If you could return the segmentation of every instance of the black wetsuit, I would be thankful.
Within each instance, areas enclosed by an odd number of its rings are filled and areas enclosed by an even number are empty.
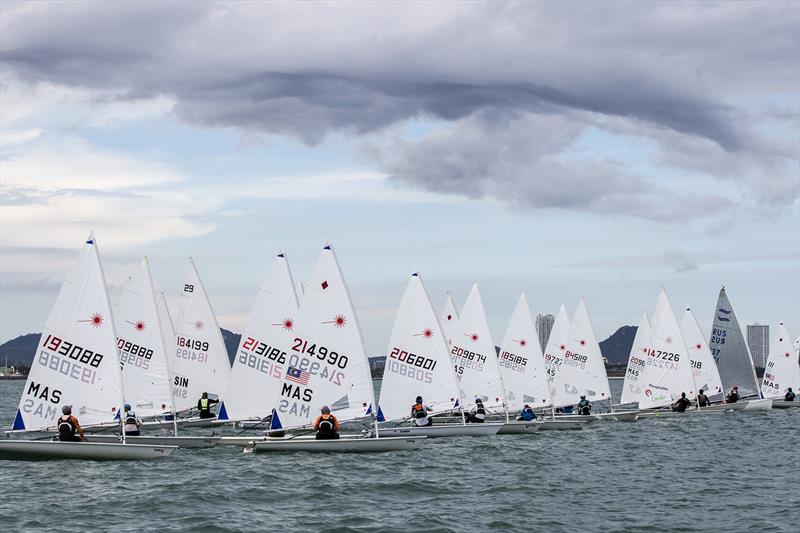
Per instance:
[[[67,442],[81,442],[82,440],[80,436],[76,435],[77,429],[73,421],[73,417],[70,415],[59,417],[58,422],[59,440]]]
[[[710,401],[707,395],[703,394],[699,394],[697,398],[698,402],[698,405],[701,407],[709,406],[710,405]]]
[[[732,390],[727,397],[726,400],[727,403],[735,403],[739,400],[739,396],[738,392]]]
[[[796,396],[795,393],[790,391],[791,392],[787,392],[784,398],[785,401],[794,401]]]
[[[583,415],[589,415],[591,412],[591,404],[587,399],[582,399],[577,406],[578,414]]]
[[[199,415],[201,419],[212,418],[216,416],[210,409],[211,405],[219,403],[219,400],[206,398],[202,398],[198,400],[197,407],[200,411]]]
[[[681,397],[672,405],[672,410],[678,412],[685,412],[691,403],[687,398]]]

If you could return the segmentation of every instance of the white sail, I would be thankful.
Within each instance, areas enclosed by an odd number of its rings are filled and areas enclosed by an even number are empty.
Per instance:
[[[281,251],[275,258],[257,295],[246,326],[241,338],[231,371],[230,379],[219,410],[219,418],[238,420],[268,416],[273,408],[272,402],[285,376],[287,352],[285,348],[294,337],[294,325],[298,310],[298,302],[294,283],[287,258]]]
[[[491,337],[490,331],[477,284],[474,284],[458,318],[458,332],[454,336],[450,350],[451,359],[459,379],[459,387],[463,395],[463,406],[468,408],[474,405],[476,398],[481,397],[486,408],[502,407],[504,396],[496,349]]]
[[[159,311],[159,318],[161,321],[162,334],[167,341],[167,346],[172,347],[175,342],[175,330],[173,320],[166,301],[166,297],[163,291],[159,295],[158,307]],[[171,357],[166,359],[170,369],[171,369]]]
[[[691,362],[694,381],[698,391],[703,390],[705,394],[711,397],[723,395],[722,382],[716,364],[700,327],[691,309],[687,308],[685,312],[680,326],[688,351]]]
[[[555,406],[559,407],[577,404],[580,400],[580,396],[585,395],[588,401],[610,400],[610,392],[608,379],[602,354],[594,333],[584,300],[581,299],[570,323],[569,333],[561,364],[556,370],[555,383],[557,383]]]
[[[678,324],[671,307],[665,290],[661,289],[651,325],[651,342],[647,352],[644,390],[639,402],[639,408],[654,408],[671,404],[685,393],[688,399],[696,398],[696,391],[692,374],[692,368],[687,349]]]
[[[224,342],[210,302],[193,262],[190,257],[185,281],[182,292],[181,303],[176,326],[175,350],[172,358],[173,388],[176,410],[181,411],[195,407],[203,392],[207,392],[210,398],[219,397],[226,389],[230,371],[230,363]]]
[[[796,346],[792,345],[789,333],[784,324],[780,323],[770,345],[770,349],[761,386],[762,396],[766,398],[783,397],[786,393],[788,388],[792,388],[796,394],[800,388],[800,366]]]
[[[651,327],[650,322],[646,313],[644,313],[637,329],[633,343],[630,352],[622,390],[620,404],[639,402],[643,394],[642,387],[646,379],[647,352],[651,343]]]
[[[453,338],[457,335],[459,330],[458,321],[459,317],[451,294],[448,293],[445,305],[442,314],[440,317],[440,321],[448,346],[451,346]]]
[[[93,233],[87,240],[75,264],[66,278],[45,323],[13,425],[14,430],[31,430],[55,427],[63,405],[71,405],[73,413],[83,426],[113,421],[121,404],[122,387],[114,322],[96,242]]]
[[[437,413],[460,407],[460,393],[457,380],[450,359],[447,341],[423,283],[418,274],[414,273],[410,278],[399,307],[390,338],[381,389],[378,412],[378,421],[403,419],[410,415],[411,407],[417,395],[422,396],[425,404]]]
[[[374,398],[368,359],[365,352],[361,333],[355,311],[333,249],[329,245],[324,247],[304,288],[294,332],[286,345],[279,347],[286,352],[286,369],[283,382],[274,402],[272,427],[296,427],[311,423],[319,415],[321,406],[327,405],[340,420],[350,420],[372,414]]]
[[[163,324],[159,311],[160,301],[155,292],[147,258],[144,258],[138,272],[129,279],[114,310],[114,316],[117,335],[117,347],[119,351],[126,400],[139,416],[148,417],[173,411],[169,373],[167,365],[169,350],[175,341],[172,337],[166,338],[162,332]]]
[[[551,405],[550,393],[541,350],[526,294],[522,293],[511,316],[500,350],[499,359],[500,372],[506,395],[508,410],[519,410],[527,403],[533,408]]]
[[[709,343],[709,347],[716,362],[723,386],[727,393],[733,386],[738,385],[740,396],[744,397],[758,395],[760,389],[751,355],[730,301],[723,286],[720,291],[714,316],[713,326]]]
[[[563,362],[566,349],[566,344],[569,337],[570,323],[565,307],[562,305],[559,309],[549,336],[543,357],[552,401],[557,403],[558,397],[557,398],[558,382],[557,377],[559,369]]]

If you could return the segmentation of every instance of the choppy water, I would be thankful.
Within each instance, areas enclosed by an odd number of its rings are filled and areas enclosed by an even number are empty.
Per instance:
[[[167,459],[148,462],[116,463],[81,461],[0,461],[0,530],[103,531],[255,531],[259,530],[330,531],[787,531],[800,531],[800,409],[627,423],[599,422],[586,430],[484,438],[433,439],[419,452],[354,455],[276,454],[243,454],[238,446],[204,450],[179,450]],[[10,427],[24,382],[0,382],[0,426]]]

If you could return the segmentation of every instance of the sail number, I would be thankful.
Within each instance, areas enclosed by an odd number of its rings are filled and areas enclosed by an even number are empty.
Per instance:
[[[43,345],[44,349],[54,352],[59,355],[65,356],[69,358],[96,368],[99,366],[103,358],[103,355],[81,347],[77,345],[61,339],[53,335],[48,335]]]
[[[293,342],[292,350],[299,353],[303,353],[315,356],[319,360],[342,369],[346,368],[349,360],[347,356],[338,354],[336,351],[330,350],[324,346],[315,344],[309,344],[308,341],[296,337]]]
[[[432,359],[419,356],[413,353],[408,352],[395,347],[391,353],[390,357],[413,366],[420,367],[426,370],[433,370],[436,365],[436,361]]]
[[[149,363],[154,351],[143,347],[119,337],[117,339],[117,346],[120,352],[120,360],[123,365],[126,364],[145,370],[149,369]]]
[[[667,352],[661,350],[649,349],[649,348],[645,350],[648,355],[652,357],[657,359],[661,359],[667,361],[671,361],[680,362],[680,354],[677,353]]]
[[[527,362],[527,358],[520,356],[514,354],[506,351],[501,351],[499,358],[499,366],[508,368],[517,372],[524,372]]]

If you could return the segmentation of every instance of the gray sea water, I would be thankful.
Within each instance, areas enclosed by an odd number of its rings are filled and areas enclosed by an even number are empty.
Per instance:
[[[289,453],[245,454],[237,446],[203,450],[179,450],[165,460],[122,463],[83,461],[0,461],[0,531],[428,531],[449,532],[476,531],[659,531],[800,532],[800,409],[624,423],[599,422],[582,431],[550,431],[537,434],[431,440],[417,452],[353,455]],[[0,381],[0,426],[10,427],[24,381]],[[621,383],[612,380],[612,390],[618,393]]]

